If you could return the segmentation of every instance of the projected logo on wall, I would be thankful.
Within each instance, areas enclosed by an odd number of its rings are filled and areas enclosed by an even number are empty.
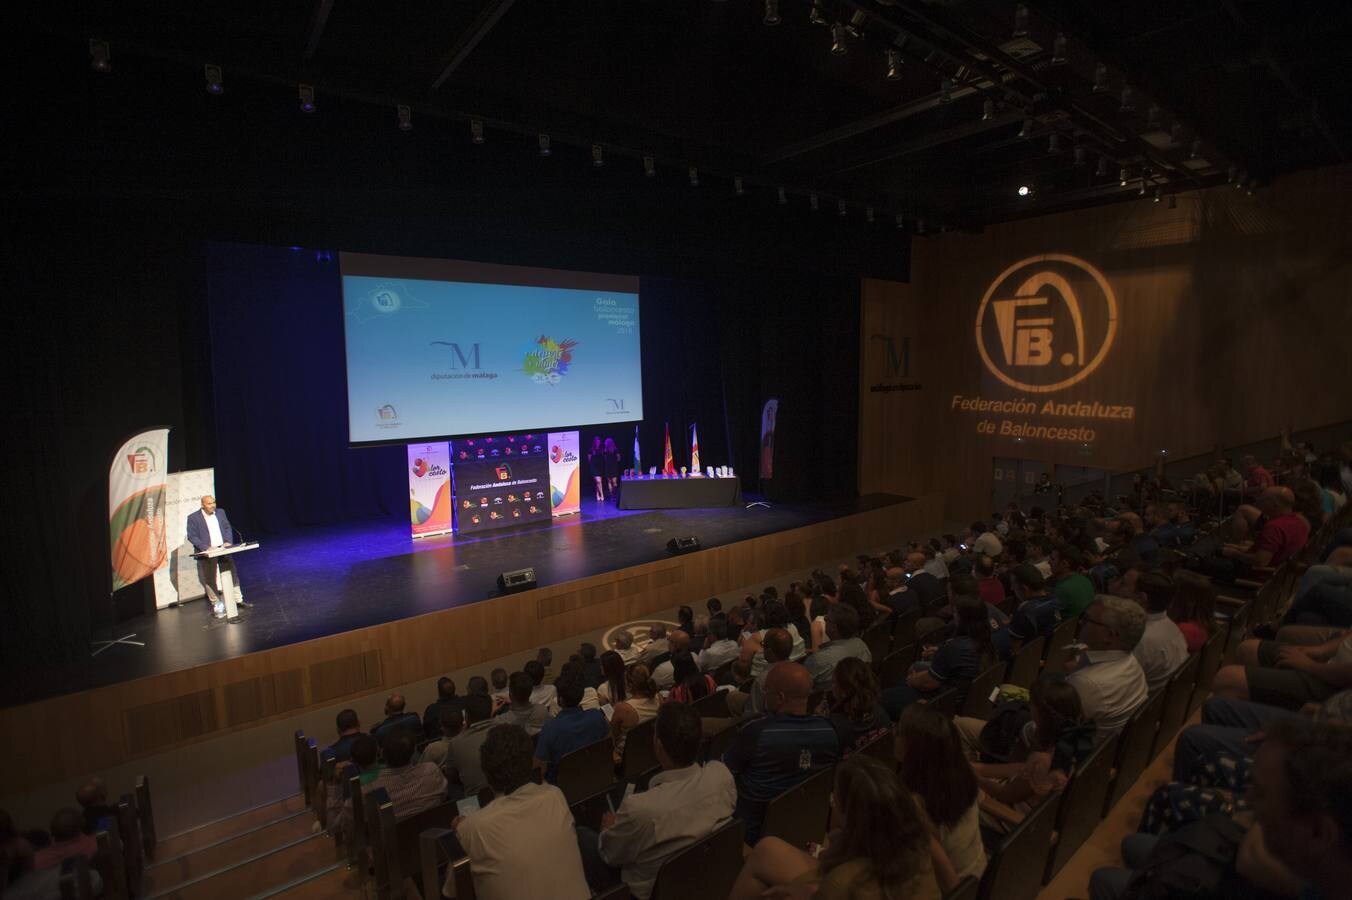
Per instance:
[[[538,383],[558,384],[571,367],[573,359],[573,350],[579,342],[571,339],[557,341],[545,335],[541,335],[524,355],[521,371]]]
[[[1008,267],[990,284],[977,312],[975,332],[981,359],[989,371],[1007,385],[1031,393],[1048,393],[1068,388],[1089,376],[1106,358],[1114,342],[1117,326],[1117,303],[1109,283],[1098,270],[1080,258],[1061,254],[1045,254],[1024,259]]]

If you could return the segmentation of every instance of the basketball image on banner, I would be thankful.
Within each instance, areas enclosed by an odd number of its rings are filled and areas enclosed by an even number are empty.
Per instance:
[[[411,444],[407,445],[411,533],[414,538],[443,534],[452,531],[452,506],[451,495],[450,448],[447,442],[427,444]]]
[[[553,517],[559,517],[580,512],[580,494],[579,471],[580,464],[579,443],[579,431],[548,433],[550,485],[550,493]]]
[[[164,563],[167,557],[165,510],[168,429],[156,429],[139,434],[126,441],[114,456],[110,467],[109,494],[112,589],[117,590],[150,575]]]

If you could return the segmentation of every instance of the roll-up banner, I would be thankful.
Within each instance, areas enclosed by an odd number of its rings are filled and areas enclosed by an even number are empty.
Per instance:
[[[165,509],[169,428],[145,431],[127,440],[113,456],[109,476],[109,512],[112,582],[112,590],[117,590],[150,575],[165,562],[167,555]]]
[[[550,485],[550,493],[553,517],[559,517],[578,513],[580,509],[580,475],[579,432],[575,431],[548,433]]]
[[[761,417],[761,428],[759,474],[760,480],[769,480],[773,478],[773,469],[775,429],[778,407],[778,398],[769,398],[764,405]]]
[[[407,446],[411,528],[412,537],[419,538],[448,533],[452,530],[452,507],[450,462],[451,456],[449,443],[411,444]]]

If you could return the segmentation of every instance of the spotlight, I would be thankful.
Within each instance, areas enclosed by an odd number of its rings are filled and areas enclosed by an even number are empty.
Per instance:
[[[699,186],[699,178],[697,166],[692,165],[688,167],[688,179],[691,187],[695,187]]]
[[[1177,194],[1170,194],[1168,201],[1168,209],[1173,210],[1177,208]]]
[[[646,177],[651,178],[656,176],[655,160],[654,157],[646,155],[643,158],[643,166]]]
[[[1124,166],[1120,168],[1119,181],[1119,185],[1124,188],[1128,182],[1128,168]]]
[[[1228,170],[1227,177],[1227,183],[1235,184],[1238,172],[1237,166],[1231,165]]]
[[[904,227],[904,218],[902,214],[895,214],[895,226],[898,230],[902,230]]]
[[[1247,172],[1244,170],[1240,170],[1234,184],[1236,189],[1243,189],[1247,181]]]
[[[1099,157],[1095,173],[1097,177],[1106,177],[1108,174],[1108,163],[1106,157]]]
[[[102,40],[91,38],[89,42],[90,63],[92,70],[101,73],[109,73],[111,69],[111,56],[109,44]]]
[[[846,204],[844,200],[839,200],[837,205],[839,217],[845,217],[847,214],[847,208]]]
[[[1084,147],[1076,145],[1074,149],[1074,165],[1077,167],[1084,167],[1086,163],[1086,151]]]
[[[1057,33],[1054,40],[1052,56],[1050,62],[1051,65],[1062,65],[1066,64],[1068,60],[1067,55],[1068,42],[1064,33]]]
[[[822,16],[818,1],[814,0],[810,13],[809,20],[810,24],[821,26],[826,26],[830,25],[829,20]]]
[[[982,121],[989,121],[994,117],[995,105],[993,99],[987,98],[983,104]]]
[[[809,194],[809,205],[811,210],[815,212],[819,209],[819,199],[817,194],[814,192]]]
[[[1026,139],[1030,137],[1033,129],[1033,119],[1030,117],[1026,117],[1023,121],[1022,127],[1017,136],[1022,139]]]
[[[1019,186],[1017,189],[1018,196],[1025,197],[1032,195],[1033,191],[1031,186],[1025,184]]]
[[[545,133],[540,133],[537,137],[538,148],[539,155],[546,158],[552,154],[551,144],[551,140],[549,135]]]
[[[1145,196],[1147,192],[1146,177],[1143,173],[1141,178],[1139,187],[1138,192],[1138,196]]]
[[[1059,153],[1059,135],[1054,133],[1049,137],[1048,153],[1053,155]]]
[[[1153,202],[1157,204],[1161,202],[1162,198],[1162,191],[1160,187],[1156,187],[1153,197]]]
[[[221,66],[213,64],[206,64],[204,67],[204,74],[207,92],[214,95],[218,95],[223,93],[223,79]]]
[[[1109,75],[1107,65],[1101,62],[1096,65],[1093,86],[1094,93],[1101,93],[1106,92],[1109,88]]]
[[[473,144],[482,144],[485,142],[484,131],[484,126],[482,120],[473,119],[470,121],[471,139]]]
[[[831,34],[832,42],[830,49],[831,55],[844,55],[848,49],[845,43],[846,34],[846,30],[844,25],[837,23],[832,25],[830,30]]]
[[[313,85],[303,84],[298,84],[298,91],[300,108],[303,112],[309,114],[315,112],[317,108],[315,97],[315,91]]]
[[[1119,110],[1120,113],[1125,113],[1134,112],[1136,108],[1134,93],[1130,87],[1124,87],[1121,94],[1121,100]]]
[[[875,219],[875,214],[873,206],[866,206],[865,211],[865,219],[868,224],[873,224]]]
[[[782,186],[777,188],[777,201],[779,205],[786,205],[788,201],[786,191]]]
[[[775,26],[781,24],[782,20],[779,11],[779,4],[778,0],[765,0],[765,10],[763,18],[763,24],[770,26]]]
[[[410,106],[401,104],[396,106],[397,112],[397,122],[399,130],[407,132],[412,130],[411,111]]]
[[[950,103],[952,99],[952,92],[954,85],[953,79],[948,78],[943,78],[941,81],[940,92],[940,102],[945,103]]]
[[[1202,154],[1202,143],[1200,139],[1194,139],[1191,145],[1189,156],[1190,159],[1196,159]]]
[[[1012,33],[1013,37],[1018,38],[1027,37],[1029,34],[1029,14],[1028,7],[1022,3],[1017,3],[1014,9],[1014,25]]]
[[[1162,116],[1162,110],[1156,105],[1152,104],[1147,111],[1147,124],[1149,127],[1156,128],[1160,127]]]
[[[1258,185],[1257,179],[1250,179],[1248,182],[1245,190],[1248,196],[1253,196],[1255,190]]]
[[[1183,127],[1182,123],[1178,121],[1174,121],[1171,125],[1170,130],[1170,137],[1171,143],[1176,145],[1181,143],[1183,131]]]
[[[591,149],[592,161],[593,167],[599,168],[604,166],[603,147],[599,144],[593,144]]]
[[[899,51],[892,49],[886,50],[886,60],[887,66],[886,75],[886,79],[890,81],[896,81],[900,79],[900,67],[902,63],[901,55]]]
[[[745,192],[744,189],[744,185],[742,176],[735,176],[733,181],[734,185],[734,191],[736,196],[743,196]]]

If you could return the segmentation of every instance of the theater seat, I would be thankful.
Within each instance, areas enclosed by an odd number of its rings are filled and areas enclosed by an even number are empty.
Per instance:
[[[831,794],[834,782],[834,768],[825,768],[811,775],[798,784],[782,793],[767,805],[762,830],[762,836],[776,836],[801,849],[811,842],[821,842],[827,830]]]
[[[558,762],[555,785],[564,793],[566,801],[571,805],[608,788],[613,782],[613,739],[609,736],[565,755]]]
[[[979,892],[979,900],[1032,900],[1041,890],[1043,871],[1055,821],[1062,802],[1062,795],[1058,794],[1048,798],[1028,813],[1018,825],[999,841],[991,851]]]
[[[666,859],[659,870],[650,900],[688,900],[693,897],[708,900],[727,897],[743,865],[743,848],[745,837],[745,825],[741,820],[732,819],[707,836]]]

